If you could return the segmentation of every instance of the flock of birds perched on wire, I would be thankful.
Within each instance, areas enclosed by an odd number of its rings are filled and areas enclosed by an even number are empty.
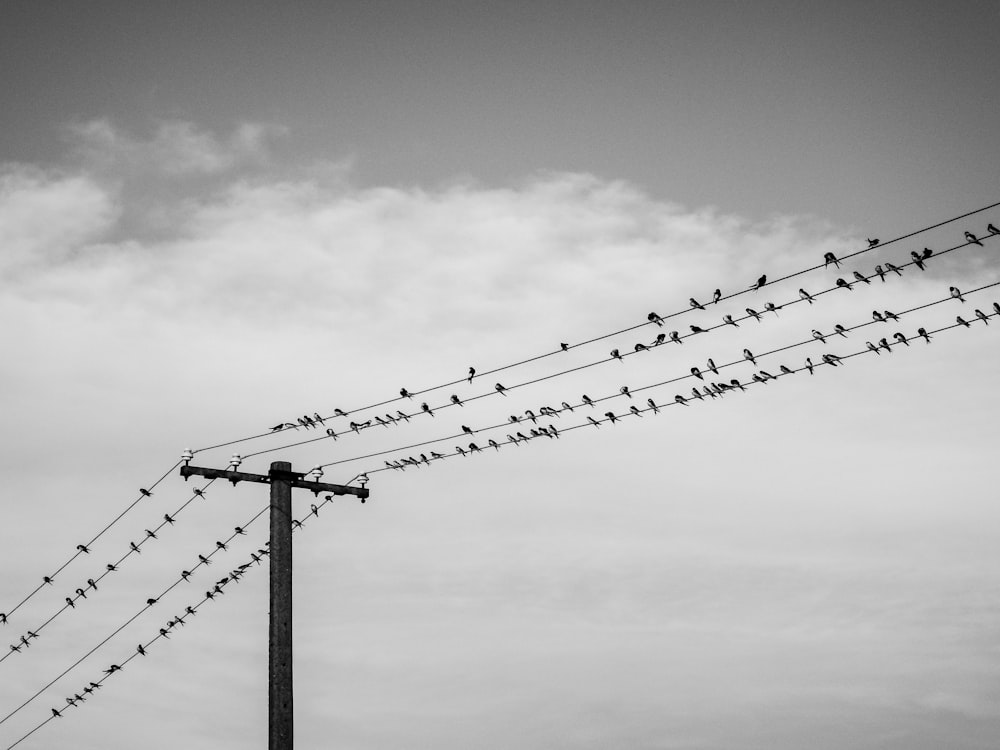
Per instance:
[[[741,359],[718,364],[710,357],[703,365],[690,366],[689,373],[662,383],[636,388],[621,386],[617,393],[593,399],[584,393],[576,404],[563,400],[558,407],[547,405],[510,415],[505,423],[477,428],[462,424],[460,435],[471,436],[507,425],[506,441],[501,442],[491,437],[483,441],[454,446],[454,453],[432,451],[383,461],[383,466],[363,473],[365,481],[369,473],[418,467],[453,456],[465,456],[491,449],[498,451],[507,444],[517,446],[537,438],[557,439],[567,430],[618,422],[625,415],[659,414],[665,406],[689,406],[693,400],[717,399],[733,392],[742,392],[751,384],[767,385],[770,381],[805,370],[811,375],[819,365],[841,366],[846,357],[866,353],[891,353],[893,345],[909,346],[913,339],[931,343],[931,333],[921,326],[910,337],[899,331],[865,343],[865,349],[843,357],[828,351],[820,355],[818,363],[808,356],[800,368],[779,364],[776,375],[759,367],[755,353],[744,347]],[[922,252],[911,251],[911,261],[898,265],[888,262],[877,265],[869,276],[853,270],[850,278],[838,277],[833,288],[813,294],[800,286],[797,298],[781,305],[766,301],[760,310],[746,306],[744,318],[723,314],[721,323],[706,327],[690,323],[688,333],[675,330],[658,332],[652,340],[637,342],[630,351],[611,350],[608,357],[599,362],[611,361],[646,352],[668,343],[684,344],[684,339],[752,319],[760,324],[769,312],[778,317],[778,311],[799,301],[813,306],[818,295],[839,289],[850,291],[858,284],[871,285],[875,278],[884,284],[890,274],[902,277],[905,266],[912,265],[922,272],[936,253],[926,247]],[[267,432],[271,434],[294,430],[323,430],[323,437],[336,439],[340,436],[377,427],[392,428],[423,414],[433,418],[437,409],[464,406],[465,401],[453,392],[446,403],[434,407],[422,400],[418,410],[407,413],[401,409],[372,416],[364,421],[348,421],[346,429],[338,432],[329,420],[345,419],[362,408],[350,412],[335,408],[331,416],[323,417],[317,412],[273,425]],[[101,578],[118,570],[118,565],[130,555],[141,554],[141,546],[158,538],[157,533],[162,527],[175,525],[177,511],[164,514],[162,523],[153,529],[145,529],[140,541],[130,541],[128,552],[121,558],[107,564],[104,572],[75,588],[74,595],[65,597],[65,604],[51,619],[19,636],[0,661],[30,648],[44,626],[65,610],[72,609],[91,592],[96,592]],[[186,607],[183,614],[170,618],[153,639],[164,638],[196,613],[198,607],[222,594],[225,585],[238,581],[252,565],[260,565],[268,550],[263,548],[251,553],[250,562],[240,564],[209,588],[200,602]],[[810,339],[826,347],[831,338],[847,338],[850,331],[866,325],[900,323],[900,315],[889,310],[873,310],[871,321],[847,327],[837,323],[829,333],[813,328]],[[558,429],[552,420],[581,409],[596,409],[596,403],[620,397],[631,401],[626,412],[605,411],[601,417],[586,414],[586,422]],[[699,381],[688,395],[676,393],[671,401],[660,402],[648,397],[642,406],[634,402],[639,392],[691,377]],[[63,710],[81,704],[101,687],[101,682],[122,669],[122,664],[114,663],[104,670],[104,677],[66,698],[66,705],[52,708],[50,719],[61,718]],[[198,567],[210,565],[212,555],[228,550],[228,541],[245,534],[245,528],[237,525],[231,538],[216,541],[215,548],[205,555],[198,554],[198,563],[181,571],[180,580],[187,582]],[[989,318],[1000,316],[1000,303],[992,302],[992,313],[975,307],[971,316],[956,315],[956,325],[970,327],[978,320],[989,326]],[[721,378],[720,369],[748,362],[756,369],[748,381]],[[710,302],[702,303],[692,296],[688,302],[689,309],[707,312],[710,306],[725,298],[721,289],[715,289]],[[472,398],[482,398],[492,395],[507,397],[509,390],[531,384],[524,383],[507,386],[497,381],[491,391]],[[841,268],[841,262],[832,251],[824,254],[822,268]],[[668,317],[650,311],[645,324],[663,328]],[[758,291],[769,284],[767,275],[761,275],[752,286],[735,294]],[[414,402],[416,394],[438,389],[437,387],[414,393],[404,387],[399,390],[399,398]],[[962,290],[951,285],[948,298],[967,305]],[[43,588],[54,585],[55,574],[44,576],[40,586],[14,609]],[[983,246],[981,238],[965,230],[965,243]],[[234,453],[227,469],[237,471],[244,457]],[[77,545],[77,555],[90,555],[92,541]],[[129,659],[146,655],[149,644],[140,643]],[[324,467],[345,461],[316,466],[309,474],[318,481]],[[471,385],[478,374],[476,367],[469,367],[465,380]],[[153,486],[139,489],[140,499],[153,496]],[[987,225],[987,235],[1000,236],[1000,231],[991,223]],[[149,597],[143,610],[158,604],[160,597]],[[0,625],[7,625],[8,614],[0,612]],[[573,346],[561,342],[558,351],[566,352]],[[181,460],[190,461],[194,452],[186,450]],[[869,250],[879,246],[878,239],[869,239]],[[205,488],[196,489],[191,499],[204,495]],[[319,516],[319,506],[312,504],[310,515]],[[295,529],[302,528],[302,522],[295,520]],[[441,442],[449,438],[438,438],[428,443]],[[5,722],[16,710],[0,721]]]

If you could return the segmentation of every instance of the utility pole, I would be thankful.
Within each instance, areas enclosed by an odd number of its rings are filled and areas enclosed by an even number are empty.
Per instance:
[[[180,473],[185,479],[195,475],[213,479],[225,479],[235,484],[245,481],[270,484],[270,530],[269,561],[270,583],[269,645],[269,750],[293,750],[292,607],[292,530],[291,491],[293,487],[308,489],[316,495],[326,492],[336,495],[356,495],[363,503],[370,493],[366,488],[324,483],[307,479],[304,474],[292,472],[290,462],[276,461],[271,464],[269,473],[265,475],[190,466],[186,464],[180,468]]]

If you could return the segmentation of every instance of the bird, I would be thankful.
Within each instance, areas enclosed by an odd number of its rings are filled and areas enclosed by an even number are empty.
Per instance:
[[[105,674],[109,675],[113,673],[122,669],[118,664],[112,664],[107,670],[103,670]]]
[[[876,265],[875,270],[881,281],[885,284],[885,274],[884,270],[881,265]]]
[[[615,349],[611,350],[610,354],[611,358],[616,359],[623,361],[623,359],[618,348]]]
[[[952,298],[958,299],[960,302],[965,303],[966,301],[962,296],[960,291],[957,287],[951,286],[949,289]]]
[[[900,318],[896,314],[888,310],[884,310],[883,313],[886,321],[891,320],[898,322]]]
[[[456,452],[464,457],[466,455],[466,451],[460,446],[455,446]]]
[[[739,327],[737,323],[733,319],[732,314],[728,314],[723,316],[723,320],[725,324],[731,325],[735,327]]]
[[[693,309],[697,309],[704,310],[704,306],[699,303],[693,297],[689,299],[689,304]]]
[[[806,367],[810,374],[810,375],[814,375],[814,366],[810,358],[806,358],[805,363]]]
[[[454,394],[450,396],[451,403],[464,407],[464,405],[461,400],[458,396]]]
[[[506,388],[500,383],[499,382],[495,384],[495,390],[502,395],[506,396],[505,392]]]
[[[800,288],[798,293],[801,299],[808,301],[811,306],[814,302],[814,298],[808,292],[801,288]]]
[[[752,308],[745,308],[748,315],[754,318],[757,322],[761,322],[761,317],[759,313]]]
[[[489,439],[488,441],[489,445],[493,447],[498,451],[499,449],[499,444],[493,439]]]
[[[722,294],[721,289],[718,288],[714,290],[713,297],[713,303],[717,303],[721,300]]]
[[[183,570],[180,575],[184,581],[188,581],[191,575],[190,571],[184,570]]]
[[[86,598],[86,596],[85,592],[83,588],[77,588],[75,591],[80,598]]]
[[[699,368],[696,366],[690,369],[691,374],[700,380],[704,380],[703,376]]]
[[[783,365],[779,365],[779,368],[781,372],[785,375],[794,374],[794,371],[782,364]]]
[[[925,328],[920,327],[917,332],[921,337],[923,337],[928,345],[931,341],[931,339]]]
[[[4,613],[0,612],[0,624],[7,624],[7,615]]]
[[[117,571],[117,567],[114,565],[110,563],[106,565],[106,570],[109,572],[113,572]]]
[[[925,266],[924,266],[921,254],[920,254],[915,251],[911,251],[912,262],[922,271],[926,270]]]
[[[897,276],[902,276],[902,272],[900,268],[889,262],[885,262],[885,265],[888,270],[897,274]]]
[[[974,312],[977,318],[981,319],[986,325],[989,325],[988,316],[981,310],[977,308]]]
[[[853,273],[854,278],[858,281],[869,285],[871,284],[870,280],[863,275],[859,272],[855,270]]]
[[[175,523],[175,519],[168,514],[164,514],[164,521],[169,524],[173,525]]]
[[[525,416],[529,418],[533,423],[537,424],[537,420],[536,416],[532,410],[529,409],[525,411]]]
[[[841,288],[845,288],[849,290],[853,290],[852,285],[842,278],[836,278],[836,286]]]
[[[812,334],[813,338],[819,341],[824,344],[827,344],[824,335],[820,331],[813,329]]]
[[[473,442],[468,445],[471,452],[480,452],[481,449]]]
[[[973,243],[982,246],[982,244],[972,232],[966,231],[964,234],[965,239],[970,243]]]
[[[661,332],[657,335],[655,340],[654,345],[659,345],[663,343],[666,339],[666,334]]]
[[[217,540],[216,545],[217,549],[224,551],[228,549],[225,543],[222,542]]]
[[[140,492],[143,496],[148,497],[150,497],[154,494],[149,490],[144,488],[140,488]]]
[[[719,374],[716,366],[712,358],[707,359],[707,365],[710,370],[717,375]]]
[[[348,414],[344,411],[338,408],[333,409],[335,416],[346,417]]]
[[[634,346],[634,350],[635,352],[644,351],[648,350],[648,347],[644,344],[640,342],[641,343],[636,343]]]
[[[566,351],[570,348],[569,344],[565,343],[560,343],[560,347],[562,351]]]
[[[428,414],[433,417],[435,416],[432,410],[426,402],[421,402],[421,408],[423,412]]]
[[[461,428],[464,433],[469,434],[474,434],[474,430],[466,425],[462,425]]]
[[[873,321],[880,322],[885,322],[885,318],[879,311],[875,310],[872,314]]]
[[[620,392],[623,396],[624,395],[630,399],[632,398],[632,396],[629,390],[628,386],[623,386],[620,388]]]
[[[749,361],[756,366],[756,361],[754,356],[749,349],[745,348],[743,351],[744,358]]]
[[[907,338],[901,332],[897,332],[892,335],[896,340],[908,347],[909,345]]]
[[[53,578],[49,576],[43,576],[43,583],[51,585],[53,585]]]
[[[671,331],[669,335],[670,340],[679,344],[683,344],[680,338],[678,331]]]
[[[154,532],[148,529],[145,529],[146,534],[147,538],[158,539],[158,538]]]
[[[600,428],[600,424],[599,421],[588,415],[587,418],[591,424],[592,424],[596,427]]]
[[[766,385],[766,378],[762,377],[759,373],[753,373],[752,380],[759,383]]]
[[[11,644],[10,647],[11,652],[15,652],[20,653],[22,647],[16,644]]]
[[[662,317],[655,312],[650,312],[647,317],[647,320],[656,324],[657,326],[662,327]]]
[[[840,358],[836,355],[832,354],[822,354],[823,361],[832,366],[836,366],[840,363]]]
[[[641,418],[642,416],[638,407],[632,404],[629,408],[632,413],[637,416]]]
[[[841,336],[845,338],[847,337],[845,327],[840,324],[835,324],[834,328],[836,333]]]
[[[585,394],[583,394],[581,398],[583,403],[588,405],[594,408],[594,404],[591,398]]]
[[[654,414],[659,414],[659,409],[653,399],[647,399],[647,403]]]
[[[873,352],[877,355],[881,355],[880,354],[879,348],[869,341],[866,341],[866,345],[867,349]]]
[[[765,302],[765,311],[773,312],[778,317],[777,311],[780,307],[775,305],[773,302]]]
[[[696,325],[691,324],[689,327],[691,330],[692,334],[694,334],[706,332],[706,330]]]
[[[873,248],[879,244],[879,238],[873,239],[868,238],[867,240],[869,249]]]
[[[148,598],[146,602],[147,606],[151,606],[157,603],[158,600],[155,598]]]
[[[992,306],[995,313],[995,314],[1000,315],[1000,303],[994,302],[993,301]]]
[[[200,563],[206,565],[210,565],[211,563],[210,559],[203,555],[199,554],[198,557]]]
[[[159,634],[163,637],[165,638],[169,638],[168,631],[164,628],[160,628],[159,630]]]
[[[956,322],[966,327],[971,327],[969,323],[962,318],[961,316],[957,316],[956,318]]]
[[[130,541],[130,549],[134,552],[140,554],[141,554],[141,550],[139,548],[135,543]]]
[[[199,496],[204,497],[205,492],[201,489],[194,489],[193,492],[196,496]]]
[[[988,232],[993,235],[1000,235],[1000,230],[991,223],[987,227]]]
[[[73,600],[69,597],[66,597],[65,600],[68,606],[72,608],[75,608],[75,604]]]
[[[564,401],[561,404],[562,409],[570,411],[571,413],[574,411],[572,407],[568,402]]]
[[[468,370],[468,375],[467,379],[470,385],[476,373],[476,372],[475,368],[470,366]]]
[[[517,423],[520,421],[520,417],[519,417],[515,415],[510,415],[508,420],[512,423]]]
[[[699,400],[704,400],[703,397],[697,387],[693,387],[695,388],[692,388],[692,395]]]
[[[767,284],[767,279],[766,275],[761,275],[756,282],[751,288],[753,290],[758,290],[762,287]]]
[[[82,544],[80,544],[76,546],[77,550],[83,553],[89,553],[90,551],[88,547]]]
[[[406,388],[401,388],[399,392],[401,397],[408,398],[412,399],[413,398]]]
[[[235,528],[234,526],[234,532],[238,535],[246,535],[246,534],[245,530],[241,527],[240,526],[236,526]]]
[[[826,252],[824,255],[824,268],[828,267],[829,263],[833,263],[838,269],[840,266],[839,262],[833,252]]]
[[[137,648],[137,653],[140,655],[145,656],[146,652],[142,644],[139,644]]]
[[[883,338],[879,340],[878,344],[880,348],[884,348],[888,353],[892,353],[891,347],[888,342],[887,338],[883,337]]]
[[[679,395],[675,395],[674,401],[679,404],[683,405],[688,406],[686,399],[682,396],[678,394]]]
[[[615,412],[610,411],[606,412],[604,416],[608,418],[609,422],[613,423],[617,421],[617,419],[614,413]]]
[[[731,379],[730,384],[732,388],[737,388],[741,391],[746,391],[742,384],[738,379]]]

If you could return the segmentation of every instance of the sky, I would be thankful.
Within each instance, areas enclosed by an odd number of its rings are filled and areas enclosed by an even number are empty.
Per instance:
[[[234,452],[257,474],[279,459],[343,484],[368,471],[369,502],[295,492],[295,734],[301,748],[635,748],[639,750],[993,748],[1000,733],[995,461],[1000,318],[976,319],[1000,300],[1000,274],[1000,236],[967,243],[1000,223],[999,206],[894,243],[893,239],[998,202],[995,3],[475,3],[89,3],[83,6],[13,2],[0,13],[0,410],[1,561],[0,746],[25,748],[252,747],[267,736],[267,563],[252,564],[267,538],[265,487],[181,480],[176,465],[187,448],[194,465],[225,468]],[[690,394],[710,358],[747,389],[711,399]],[[560,437],[507,442],[548,404]],[[401,471],[384,464],[433,451],[449,457]],[[400,410],[413,417],[393,427],[348,428]],[[315,413],[329,418],[321,429],[270,429]],[[204,603],[204,592],[246,562],[247,574]],[[932,258],[879,279],[875,264],[902,266],[928,247]],[[76,708],[65,700],[128,659]],[[901,320],[872,324],[872,310],[897,312]],[[827,352],[846,360],[801,370]],[[752,374],[796,371],[759,385]],[[652,343],[675,329],[684,343]],[[31,629],[30,647],[8,652]]]

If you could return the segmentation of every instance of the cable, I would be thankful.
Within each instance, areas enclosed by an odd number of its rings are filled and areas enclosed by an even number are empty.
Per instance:
[[[165,526],[172,525],[180,513],[192,502],[197,498],[203,496],[205,491],[217,480],[211,479],[202,487],[194,491],[191,497],[171,514],[166,514],[163,521],[152,530],[152,536],[147,529],[147,536],[137,543],[133,543],[128,552],[116,561],[106,566],[105,571],[95,578],[87,579],[86,586],[82,586],[76,589],[76,596],[66,598],[66,603],[46,620],[32,630],[28,630],[26,634],[21,636],[21,642],[26,645],[29,638],[36,638],[41,631],[67,609],[75,609],[75,604],[80,598],[87,599],[86,592],[91,589],[98,590],[97,584],[112,572],[116,572],[119,565],[133,554],[140,554],[139,548],[152,538],[156,538],[155,534]],[[12,649],[0,657],[0,664],[16,652]]]
[[[109,530],[139,503],[144,498],[152,494],[152,490],[171,474],[182,462],[178,461],[148,488],[140,489],[140,496],[130,504],[109,523],[87,542],[77,547],[77,552],[73,555],[50,575],[43,577],[43,583],[27,595],[16,605],[0,617],[5,623],[7,618],[18,610],[41,590],[45,585],[49,583],[78,557],[84,553],[81,547],[89,547]]]
[[[621,353],[615,349],[609,357],[602,359],[505,387],[504,391],[510,391],[549,380],[586,369],[618,359],[619,360],[656,348],[666,341],[658,339],[650,345],[637,345],[634,351]],[[317,442],[332,437],[336,440],[336,434],[332,435],[327,435],[282,445],[248,454],[243,458],[253,457]],[[775,307],[777,309],[783,309],[797,303],[807,302],[823,295],[841,289],[840,285],[836,285],[812,294],[807,297],[800,297]],[[726,327],[730,323],[724,322],[698,331],[678,336],[671,341],[679,342],[686,338]],[[466,403],[489,397],[497,396],[497,391],[483,393],[469,397],[460,403]],[[452,402],[436,406],[423,413],[430,413],[461,404]],[[967,246],[972,243],[963,244],[941,251],[936,255],[942,255]],[[898,266],[899,271],[910,265],[916,265],[916,260]],[[758,316],[758,314],[746,316],[732,321],[739,322]],[[362,425],[355,431],[360,432],[361,429],[371,429],[370,425],[366,427]],[[410,417],[419,416],[422,412],[417,412],[405,416]],[[417,447],[428,443],[419,443],[407,447]],[[320,464],[321,469],[333,464]],[[874,278],[878,274],[873,275],[864,279]],[[925,258],[920,260],[925,263]]]
[[[221,594],[221,589],[233,582],[237,582],[246,571],[250,570],[253,563],[260,564],[260,557],[267,555],[267,550],[260,550],[261,556],[251,553],[251,563],[246,563],[236,568],[224,579],[216,583],[214,589],[206,592],[206,596],[193,605],[185,607],[185,615],[192,616],[207,602],[214,599],[216,593]],[[116,669],[105,670],[105,674],[95,682],[90,682],[81,692],[93,697],[95,689],[99,688],[112,674],[122,671],[124,666],[142,654],[137,650],[125,659],[115,663]],[[301,521],[293,520],[293,533],[302,529],[309,522],[309,518],[313,516],[318,518],[320,509],[333,501],[333,495],[327,495],[322,502],[312,505],[310,513]],[[184,624],[186,618],[176,615],[161,631],[142,646],[144,650],[162,638],[166,638],[168,633],[179,624]],[[6,750],[11,750],[58,716],[53,713],[12,744]],[[14,712],[19,710],[90,655],[92,650]],[[137,614],[94,649],[98,648],[138,616]],[[267,506],[241,528],[248,526],[271,507]],[[69,705],[76,705],[70,699],[66,699]],[[79,694],[75,694],[73,700],[75,701]],[[9,716],[0,721],[6,721]],[[361,475],[357,475],[352,481]]]
[[[371,453],[322,464],[324,468],[330,466],[376,457],[413,449],[463,437],[463,432],[458,434],[440,437],[408,445]],[[670,384],[696,376],[692,374],[686,374],[671,379],[629,390],[630,393],[637,393]],[[797,342],[755,355],[754,359],[768,356],[812,343],[817,339],[810,338],[805,340]],[[900,316],[921,310],[945,302],[950,301],[954,298],[950,295],[941,299],[919,305],[901,312]],[[473,435],[494,430],[505,427],[513,430],[511,423],[502,423],[473,430]],[[963,292],[967,294],[973,294],[993,287],[1000,286],[1000,280]],[[592,404],[623,397],[625,393],[618,393],[590,400]],[[888,322],[884,321],[871,320],[843,329],[848,332],[879,322]],[[743,364],[748,360],[744,358],[715,366],[718,369]],[[363,473],[370,475],[378,472],[401,467],[388,465],[384,467],[369,470]],[[580,427],[586,427],[590,424],[582,424],[557,430],[557,434]],[[585,402],[568,406],[570,411],[591,404]],[[429,461],[409,461],[409,465],[418,465],[422,463],[429,463]],[[956,324],[939,330],[946,330],[963,324],[956,321]],[[989,315],[985,315],[986,318],[1000,315],[1000,312],[995,312]],[[455,452],[441,457],[452,457],[461,453]],[[553,410],[556,415],[566,409]],[[714,395],[710,394],[713,399],[720,395],[717,391]],[[796,372],[809,367],[803,367],[791,372]],[[868,348],[860,353],[868,353]],[[837,334],[835,332],[827,335],[833,336]],[[641,411],[654,410],[650,408]],[[542,432],[539,436],[545,435]],[[775,378],[780,376],[770,376]],[[665,406],[670,404],[658,405]]]
[[[150,599],[144,607],[86,653],[16,708],[0,720],[1,725],[29,704],[61,678],[67,674],[136,619],[153,606],[165,595],[178,585],[187,580],[187,577],[200,567],[209,564],[212,557],[219,552],[225,550],[225,546],[238,536],[242,535],[242,530],[249,526],[269,509],[270,505],[264,507],[259,511],[248,521],[238,527],[236,531],[223,542],[217,541],[216,548],[207,555],[199,556],[199,562],[188,570],[183,571],[180,577],[166,588],[157,596]]]
[[[567,344],[558,350],[547,352],[485,371],[476,373],[475,377],[484,377],[559,354],[570,349],[580,347],[653,324],[653,319],[645,322],[604,334],[573,344]],[[904,240],[974,215],[1000,206],[1000,201],[930,225],[897,237],[842,256],[838,261],[843,261]],[[283,423],[269,431],[212,445],[197,449],[195,453],[226,447],[276,434],[289,426],[298,429],[294,423]],[[331,419],[385,406],[403,400],[406,396],[401,396],[345,411],[335,409],[335,414],[319,420]],[[469,378],[463,378],[411,392],[409,396],[416,396],[464,383]],[[827,267],[823,264],[810,267],[767,282],[763,286],[768,286]],[[756,290],[756,285],[724,296],[720,296],[718,301],[728,300]],[[689,308],[658,317],[660,321],[679,316],[691,312],[693,308]],[[979,239],[985,239],[996,235],[989,234]],[[302,421],[301,426],[307,426]]]

